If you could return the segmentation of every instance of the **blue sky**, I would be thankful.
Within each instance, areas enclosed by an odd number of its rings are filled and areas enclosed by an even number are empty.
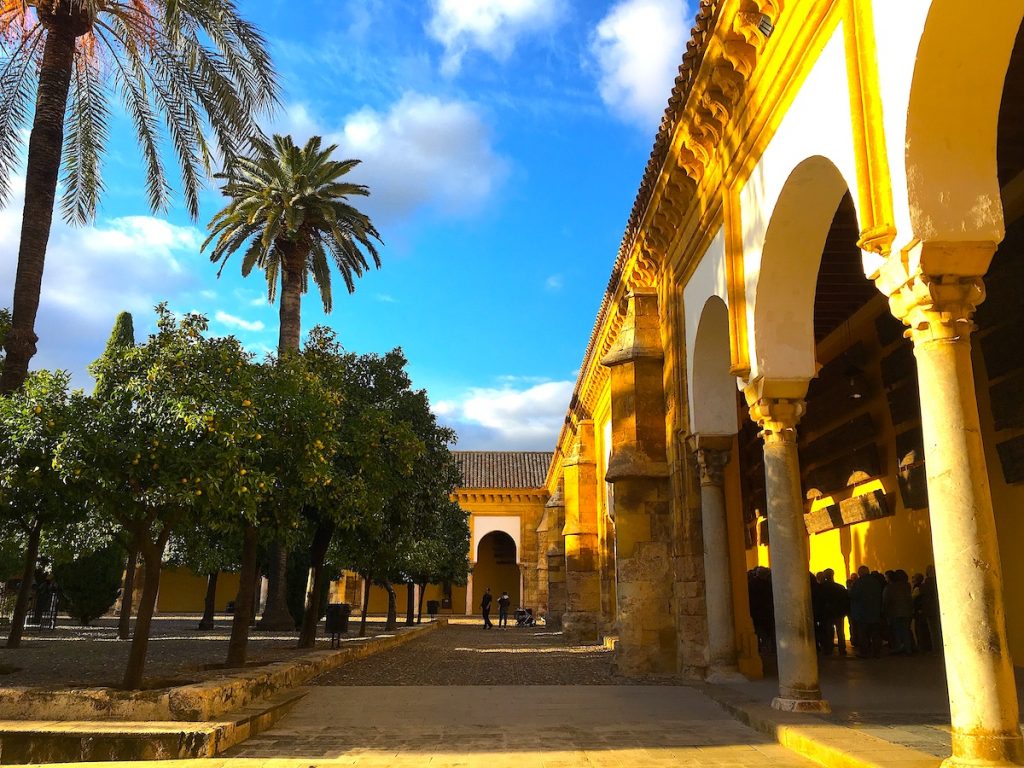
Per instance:
[[[282,83],[281,108],[267,126],[302,140],[315,133],[340,146],[340,154],[364,160],[352,176],[373,190],[364,207],[383,233],[382,269],[361,279],[354,295],[336,294],[333,313],[325,317],[314,292],[303,302],[303,329],[325,322],[335,328],[346,347],[359,353],[404,347],[416,386],[426,388],[439,415],[458,430],[463,449],[551,449],[688,34],[693,12],[682,0],[247,0],[239,5],[267,36]],[[117,119],[104,175],[108,191],[95,225],[80,229],[55,223],[44,279],[36,366],[69,368],[80,385],[92,386],[84,367],[100,352],[117,311],[132,310],[139,335],[151,327],[151,305],[166,299],[175,310],[207,313],[214,333],[233,333],[260,354],[277,345],[277,310],[265,302],[265,284],[258,275],[242,280],[235,261],[221,279],[200,249],[205,225],[223,201],[214,187],[204,194],[201,218],[195,223],[180,209],[152,215],[141,190],[142,171],[127,122]],[[0,302],[8,303],[16,256],[20,198],[0,214]]]

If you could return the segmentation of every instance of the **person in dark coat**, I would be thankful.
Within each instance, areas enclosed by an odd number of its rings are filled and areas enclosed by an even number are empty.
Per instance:
[[[883,590],[881,582],[872,576],[870,569],[866,566],[861,566],[858,570],[858,580],[851,585],[849,592],[851,620],[855,621],[858,626],[859,644],[856,655],[861,658],[879,657],[881,653],[882,594]]]
[[[757,636],[759,653],[766,654],[774,653],[774,612],[772,587],[769,570],[761,565],[753,569],[748,575],[748,591],[750,616]]]
[[[833,638],[835,639],[839,655],[845,656],[847,652],[845,626],[845,622],[850,610],[849,596],[846,587],[836,582],[833,569],[826,569],[822,586],[828,624],[822,632],[827,644],[825,652],[831,655]]]
[[[487,587],[481,601],[481,607],[485,630],[494,627],[489,617],[491,608],[492,598],[491,592],[489,587]]]

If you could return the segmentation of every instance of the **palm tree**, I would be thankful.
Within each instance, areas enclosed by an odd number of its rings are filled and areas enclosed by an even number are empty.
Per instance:
[[[350,293],[355,290],[354,279],[369,269],[367,255],[379,269],[380,259],[373,241],[381,238],[368,217],[347,202],[350,196],[369,196],[368,187],[342,180],[360,161],[330,159],[337,146],[321,147],[321,137],[313,137],[300,149],[290,136],[273,135],[272,143],[257,141],[252,156],[238,158],[228,171],[217,176],[226,181],[221,191],[232,201],[210,221],[210,235],[202,249],[216,240],[210,256],[211,261],[221,261],[219,276],[231,255],[245,246],[241,269],[245,277],[257,266],[265,272],[269,301],[274,302],[280,274],[280,324],[278,354],[282,357],[300,348],[301,295],[307,291],[310,276],[317,285],[325,312],[332,311],[331,262],[337,267]]]
[[[118,100],[132,120],[145,165],[148,200],[154,212],[168,208],[172,192],[162,151],[169,138],[180,170],[180,185],[189,213],[197,219],[203,173],[211,173],[218,153],[227,160],[246,150],[257,131],[256,119],[276,103],[275,76],[262,35],[239,15],[234,0],[0,0],[0,205],[10,200],[10,180],[22,157],[22,129],[30,124],[23,216],[11,329],[5,341],[6,361],[0,382],[0,393],[12,392],[23,382],[36,347],[35,322],[59,176],[64,190],[60,208],[66,221],[82,224],[93,219],[103,188],[101,166],[108,139],[112,97]]]
[[[280,276],[279,340],[278,357],[298,353],[301,333],[301,297],[308,289],[310,276],[317,285],[325,313],[332,310],[331,261],[338,269],[350,294],[355,288],[354,279],[369,269],[369,259],[379,269],[380,259],[374,241],[382,242],[370,219],[348,202],[351,196],[369,196],[369,188],[343,179],[360,161],[331,159],[337,146],[322,147],[321,137],[313,137],[301,148],[288,136],[274,135],[271,142],[257,141],[250,156],[239,157],[218,177],[225,181],[222,190],[231,202],[211,219],[210,234],[202,249],[213,243],[210,259],[221,262],[218,277],[232,254],[244,248],[241,267],[242,274],[247,277],[256,266],[265,272],[269,301],[275,301]],[[286,605],[286,583],[287,550],[276,542],[272,549],[268,600],[261,626],[266,629],[295,629]]]

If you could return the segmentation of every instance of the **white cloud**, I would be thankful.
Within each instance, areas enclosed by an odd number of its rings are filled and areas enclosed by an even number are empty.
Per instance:
[[[235,315],[230,314],[219,309],[214,316],[215,320],[226,326],[254,332],[263,331],[266,326],[262,321],[249,321]]]
[[[535,384],[521,389],[509,385],[493,388],[472,388],[459,399],[434,402],[433,411],[446,423],[453,427],[459,435],[458,447],[462,449],[541,450],[552,450],[563,422],[574,384],[571,380]]]
[[[462,59],[470,49],[479,49],[500,60],[508,59],[522,35],[553,27],[562,18],[563,0],[432,0],[433,14],[427,25],[427,33],[445,46],[445,53],[442,63],[442,73],[449,75],[457,74],[461,67]]]
[[[396,219],[422,206],[434,207],[449,215],[465,215],[478,210],[491,196],[507,174],[508,163],[492,149],[488,127],[471,103],[407,93],[384,114],[367,107],[347,116],[340,135],[330,137],[340,145],[342,155],[360,158],[364,163],[352,172],[353,178],[369,186],[372,193],[366,207]]]
[[[665,108],[685,47],[688,35],[686,21],[689,15],[689,7],[678,0],[622,0],[599,22],[591,41],[591,49],[600,71],[599,88],[602,99],[619,117],[649,128],[657,125]]]
[[[385,293],[378,293],[374,295],[375,300],[382,303],[398,303],[398,300],[393,296],[389,294]]]
[[[507,175],[510,163],[493,149],[489,129],[475,104],[455,99],[445,99],[409,92],[382,111],[366,106],[346,116],[338,127],[316,116],[305,104],[293,104],[286,107],[280,120],[270,127],[273,131],[293,134],[297,143],[304,143],[311,135],[322,135],[326,143],[338,144],[337,156],[359,158],[363,163],[350,173],[352,180],[369,186],[372,195],[360,205],[375,219],[399,219],[422,207],[430,207],[452,216],[469,215],[484,206]]]
[[[546,291],[555,292],[559,290],[563,287],[564,281],[562,275],[558,274],[555,274],[550,276],[546,279],[544,285]]]
[[[79,228],[67,226],[55,215],[48,247],[36,333],[39,337],[38,353],[32,362],[33,368],[62,368],[73,372],[76,386],[92,387],[85,367],[100,354],[118,311],[133,312],[137,338],[142,339],[152,321],[152,307],[159,301],[193,290],[200,290],[205,269],[210,280],[214,279],[206,259],[198,254],[204,236],[195,227],[181,226],[151,216],[126,216]],[[0,287],[0,306],[10,306],[16,268],[24,188],[24,178],[15,181],[16,192],[7,206],[0,211]]]

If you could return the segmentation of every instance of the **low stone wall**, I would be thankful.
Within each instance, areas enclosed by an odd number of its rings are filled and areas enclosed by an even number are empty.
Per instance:
[[[294,658],[260,667],[225,672],[202,682],[171,688],[148,691],[125,691],[109,688],[47,689],[21,687],[0,689],[0,720],[93,721],[103,720],[126,721],[208,721],[284,690],[298,686],[343,664],[395,647],[446,625],[446,620],[439,619],[433,623],[362,641],[349,641],[349,645],[336,650],[313,651]]]

